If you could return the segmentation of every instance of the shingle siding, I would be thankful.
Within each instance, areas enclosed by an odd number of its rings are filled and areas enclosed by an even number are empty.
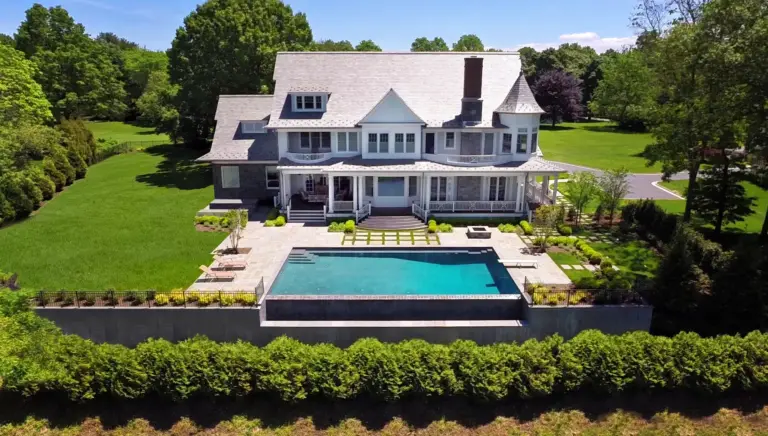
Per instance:
[[[481,199],[482,180],[482,176],[474,176],[470,177],[460,176],[456,178],[456,199],[459,201],[472,201]]]
[[[266,167],[269,165],[255,164],[229,165],[213,164],[214,198],[219,199],[248,199],[269,200],[280,191],[267,189],[266,184]],[[221,166],[235,166],[239,167],[239,174],[240,188],[222,188]]]

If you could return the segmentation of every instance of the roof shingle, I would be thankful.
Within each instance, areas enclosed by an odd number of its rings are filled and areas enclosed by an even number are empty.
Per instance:
[[[545,113],[538,104],[532,91],[527,81],[522,73],[521,73],[502,103],[496,108],[496,112],[502,113],[521,114],[541,114]]]
[[[273,132],[257,134],[242,134],[240,127],[240,121],[268,121],[273,99],[273,95],[220,95],[215,116],[216,124],[211,150],[205,155],[199,158],[198,161],[227,161],[231,160],[278,161],[277,133]]]

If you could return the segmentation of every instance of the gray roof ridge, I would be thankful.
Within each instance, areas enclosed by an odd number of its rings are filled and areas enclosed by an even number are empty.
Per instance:
[[[502,102],[494,111],[500,113],[545,113],[538,104],[527,80],[522,71],[518,77]],[[520,106],[529,106],[528,110],[520,107]]]
[[[220,93],[219,98],[252,98],[256,97],[271,98],[275,96],[272,94],[221,94]]]

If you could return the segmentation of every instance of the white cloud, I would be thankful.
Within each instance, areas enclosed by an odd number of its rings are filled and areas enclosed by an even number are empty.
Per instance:
[[[610,49],[619,50],[626,46],[634,45],[636,37],[632,36],[620,37],[600,37],[596,32],[583,32],[577,33],[560,35],[557,42],[538,42],[522,44],[508,50],[517,50],[523,47],[531,47],[539,51],[549,48],[556,48],[560,45],[566,43],[577,43],[583,46],[589,46],[595,49],[598,53],[602,53]]]

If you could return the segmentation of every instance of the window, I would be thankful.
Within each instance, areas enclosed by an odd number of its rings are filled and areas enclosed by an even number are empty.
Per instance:
[[[308,132],[301,132],[300,135],[300,148],[304,148],[308,149],[311,148],[311,144],[310,133]]]
[[[378,196],[383,197],[401,197],[405,196],[405,177],[378,177]]]
[[[293,100],[293,111],[310,111],[312,112],[323,111],[325,103],[323,95],[313,94],[309,95],[294,95]]]
[[[353,152],[357,152],[358,150],[358,133],[356,132],[348,132],[348,151]]]
[[[346,152],[347,150],[347,133],[345,132],[338,132],[337,135],[337,150],[340,152]]]
[[[239,166],[221,166],[221,184],[222,188],[240,188],[239,173]]]
[[[504,133],[503,136],[502,148],[501,152],[504,153],[508,154],[512,152],[512,134]]]
[[[387,133],[383,133],[379,134],[379,153],[389,153],[389,134]]]
[[[488,201],[504,201],[506,193],[506,177],[489,177],[489,194]]]
[[[280,176],[276,166],[265,166],[266,176],[266,183],[267,189],[280,189]]]
[[[378,139],[378,135],[374,133],[369,133],[368,138],[368,152],[371,153],[377,153],[378,151],[378,147],[377,143]]]
[[[528,136],[527,132],[528,132],[526,128],[518,129],[517,144],[517,153],[527,153],[527,144]]]
[[[305,178],[305,191],[309,193],[314,193],[314,187],[315,185],[314,180],[311,175]]]
[[[404,151],[404,134],[400,133],[397,133],[393,136],[395,137],[394,152],[397,153],[403,153]]]
[[[245,134],[265,133],[264,123],[254,122],[250,122],[243,121],[241,124],[241,132]]]
[[[320,144],[320,148],[326,148],[330,149],[331,147],[331,136],[330,132],[321,132],[320,134],[321,140]]]
[[[415,134],[411,133],[407,134],[406,135],[406,153],[415,153]]]
[[[310,132],[311,143],[314,148],[318,148],[322,145],[320,145],[321,136],[321,132]]]
[[[537,151],[538,143],[538,128],[533,128],[532,132],[531,143],[531,152],[534,153]]]
[[[455,133],[453,132],[448,132],[446,133],[445,144],[445,148],[448,149],[454,149],[455,147]]]
[[[430,201],[447,201],[447,177],[432,177],[430,184]]]
[[[417,189],[418,182],[418,178],[415,176],[409,176],[408,185],[408,195],[412,197],[417,196],[418,192],[418,187]]]
[[[304,149],[308,149],[312,148],[316,149],[320,148],[324,148],[331,149],[331,132],[300,132],[300,148]]]
[[[365,188],[365,196],[372,197],[373,197],[374,185],[373,187],[374,180],[372,176],[367,176],[364,178]]]
[[[494,148],[494,137],[495,139],[494,133],[485,133],[484,135],[484,139],[483,150],[482,154],[487,155],[492,155],[495,153]]]

